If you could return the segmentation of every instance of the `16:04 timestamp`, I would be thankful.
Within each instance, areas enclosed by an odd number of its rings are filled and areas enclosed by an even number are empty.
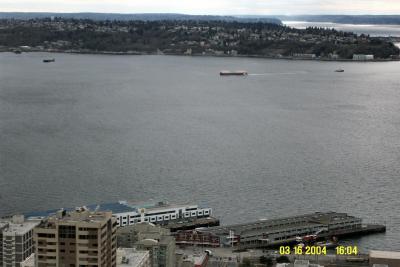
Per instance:
[[[292,254],[297,255],[327,255],[327,248],[324,246],[296,246],[292,248],[289,246],[281,246],[279,252],[280,255],[288,255]],[[356,246],[337,246],[335,249],[336,255],[358,255],[358,247]]]
[[[358,247],[356,246],[339,246],[337,247],[336,248],[336,254],[339,255],[358,255]]]

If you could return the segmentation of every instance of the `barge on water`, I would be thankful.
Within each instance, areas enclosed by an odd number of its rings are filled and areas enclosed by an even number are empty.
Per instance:
[[[131,225],[142,222],[147,222],[164,226],[172,231],[194,229],[198,227],[202,227],[219,226],[219,220],[212,217],[212,210],[211,208],[194,204],[188,204],[174,205],[163,201],[157,202],[152,201],[146,202],[140,202],[120,201],[114,203],[96,204],[82,207],[92,211],[111,211],[117,219],[117,225],[120,227]],[[39,212],[30,212],[23,215],[28,218],[44,218],[54,214],[61,209],[56,209]],[[68,211],[75,210],[72,208],[67,208],[64,210]]]
[[[222,246],[235,246],[237,250],[256,248],[262,248],[275,247],[283,245],[293,245],[297,243],[299,239],[311,239],[314,241],[328,239],[334,237],[342,237],[354,235],[363,235],[380,232],[385,232],[387,228],[383,225],[366,225],[362,223],[362,219],[344,213],[328,212],[325,213],[317,212],[315,213],[278,219],[264,220],[248,223],[199,229],[197,231],[219,237]]]
[[[234,71],[224,70],[222,71],[220,71],[220,76],[247,76],[248,74],[248,72],[243,70]]]
[[[50,63],[55,62],[55,58],[51,58],[53,59],[43,59],[43,63]]]

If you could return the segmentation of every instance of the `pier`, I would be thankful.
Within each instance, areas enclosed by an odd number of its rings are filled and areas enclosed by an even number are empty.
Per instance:
[[[376,233],[381,233],[386,231],[386,226],[377,224],[363,224],[361,219],[344,213],[328,212],[325,213],[317,212],[315,213],[278,219],[264,220],[240,224],[206,228],[208,229],[196,229],[199,231],[217,236],[220,238],[221,245],[234,247],[237,250],[241,250],[255,248],[270,248],[285,245],[293,245],[300,242],[306,243],[320,240],[329,239],[333,237],[342,237],[366,235]]]
[[[221,225],[219,219],[213,217],[209,217],[207,218],[198,218],[193,220],[183,221],[169,221],[171,222],[164,224],[160,224],[164,227],[170,229],[171,232],[174,232],[186,230],[191,230],[202,227],[213,227]]]

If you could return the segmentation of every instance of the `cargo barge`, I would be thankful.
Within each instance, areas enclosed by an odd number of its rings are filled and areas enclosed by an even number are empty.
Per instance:
[[[196,230],[203,234],[207,234],[219,238],[221,246],[232,246],[239,250],[254,248],[261,248],[276,247],[282,245],[292,245],[297,244],[301,240],[307,240],[311,242],[337,237],[343,237],[355,235],[365,235],[375,233],[381,233],[386,231],[385,225],[369,224],[363,224],[361,219],[344,213],[328,212],[325,213],[317,212],[315,213],[279,219],[261,220],[255,222],[240,224],[207,228]]]
[[[173,231],[193,229],[201,227],[219,226],[219,220],[210,216],[213,214],[211,208],[194,204],[186,204],[176,205],[161,201],[162,202],[156,202],[152,201],[146,202],[140,202],[120,201],[114,203],[96,204],[82,207],[93,211],[111,211],[117,219],[117,225],[121,227],[131,225],[142,222],[148,222],[165,226]],[[35,212],[24,213],[25,217],[38,219],[47,217],[56,213],[59,209]],[[63,210],[69,211],[74,210],[73,208],[67,208]]]
[[[249,74],[247,73],[249,72],[240,70],[238,71],[234,71],[222,70],[224,71],[220,71],[220,76],[245,76]]]

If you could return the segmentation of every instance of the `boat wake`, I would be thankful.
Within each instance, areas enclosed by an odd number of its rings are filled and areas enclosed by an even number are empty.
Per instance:
[[[279,75],[293,75],[304,74],[308,74],[308,72],[304,71],[298,71],[296,72],[278,72],[262,73],[250,73],[247,75],[252,76],[262,76]]]

